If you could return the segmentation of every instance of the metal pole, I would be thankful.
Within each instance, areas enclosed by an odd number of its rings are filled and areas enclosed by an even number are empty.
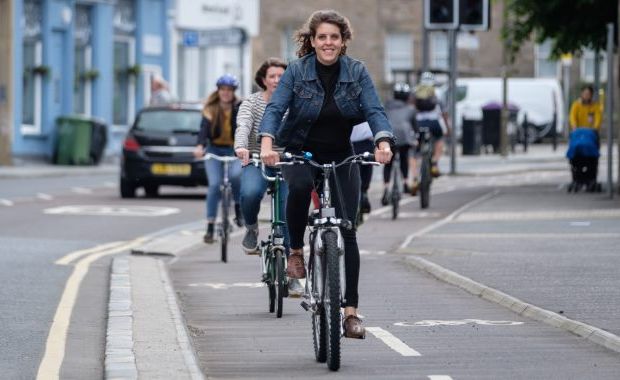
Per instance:
[[[613,118],[614,114],[613,110],[614,98],[613,94],[614,86],[613,70],[614,60],[613,48],[614,38],[614,27],[612,23],[608,23],[607,26],[607,93],[606,97],[607,101],[606,107],[607,111],[607,157],[608,163],[607,167],[608,181],[608,190],[609,198],[613,199],[614,190],[613,185],[612,169],[613,163]]]
[[[422,72],[428,71],[429,67],[429,33],[423,25],[423,45],[422,66]]]
[[[593,101],[598,101],[599,99],[599,90],[601,86],[600,81],[600,56],[601,52],[597,48],[594,53],[594,86]]]
[[[565,101],[565,125],[567,126],[565,129],[567,136],[571,132],[570,129],[569,119],[570,113],[571,104],[570,89],[570,65],[564,63],[562,67],[563,73],[563,86]]]
[[[457,55],[456,42],[457,30],[449,30],[450,62],[449,91],[449,99],[450,125],[451,130],[450,137],[450,152],[451,156],[450,167],[450,174],[452,175],[456,174],[456,141],[457,143],[456,134],[456,78],[458,74],[457,71]]]

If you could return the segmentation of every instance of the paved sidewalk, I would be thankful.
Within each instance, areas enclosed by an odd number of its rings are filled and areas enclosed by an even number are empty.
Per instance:
[[[104,160],[98,165],[81,165],[77,166],[61,165],[55,165],[46,161],[29,159],[25,160],[21,159],[16,159],[12,166],[6,166],[0,165],[0,178],[31,178],[50,177],[103,175],[116,174],[120,172],[120,165],[118,161],[118,157],[109,157]]]

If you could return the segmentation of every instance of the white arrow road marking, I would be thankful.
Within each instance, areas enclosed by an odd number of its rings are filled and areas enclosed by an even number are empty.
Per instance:
[[[428,376],[429,380],[453,380],[452,377],[445,375],[430,375]]]
[[[74,187],[70,190],[73,192],[79,194],[92,194],[92,189],[81,187]]]
[[[66,347],[66,340],[73,309],[75,305],[81,283],[88,272],[90,264],[105,256],[127,250],[128,250],[144,242],[145,238],[139,238],[122,245],[109,249],[105,249],[105,245],[100,246],[98,251],[93,251],[76,263],[73,271],[68,279],[56,310],[46,343],[44,354],[38,369],[37,380],[44,379],[60,379],[59,374],[64,358]],[[75,258],[85,254],[84,250],[72,253],[57,261],[63,263],[70,262],[69,258]]]
[[[187,286],[194,287],[208,287],[219,290],[224,290],[229,289],[233,287],[238,287],[259,288],[265,286],[265,284],[261,282],[254,283],[250,282],[240,282],[236,283],[229,284],[221,283],[191,283]]]
[[[45,193],[37,193],[36,197],[39,199],[48,201],[53,199],[53,196]]]
[[[379,327],[366,327],[366,330],[382,341],[391,348],[403,356],[421,356],[421,354],[407,345],[399,339],[387,331]]]
[[[462,320],[424,320],[412,323],[408,322],[400,322],[394,323],[395,326],[408,327],[426,327],[443,325],[446,326],[460,326],[465,325],[469,323],[478,325],[501,326],[510,326],[521,325],[525,322],[511,321],[497,321],[474,319],[464,319]]]

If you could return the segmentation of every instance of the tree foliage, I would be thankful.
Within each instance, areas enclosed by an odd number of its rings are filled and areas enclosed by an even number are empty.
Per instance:
[[[503,26],[502,36],[511,53],[511,59],[515,57],[523,43],[534,37],[538,43],[548,39],[552,40],[552,55],[557,58],[560,54],[576,52],[584,48],[599,50],[605,49],[607,36],[606,23],[617,21],[618,0],[504,0],[509,21]]]

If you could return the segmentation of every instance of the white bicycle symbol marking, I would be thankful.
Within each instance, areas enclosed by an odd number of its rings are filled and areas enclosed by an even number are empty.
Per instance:
[[[462,320],[424,320],[416,322],[400,322],[394,323],[395,326],[410,327],[420,327],[443,326],[459,326],[468,324],[472,324],[494,326],[510,326],[521,325],[525,322],[511,321],[498,321],[475,319],[464,319]]]

